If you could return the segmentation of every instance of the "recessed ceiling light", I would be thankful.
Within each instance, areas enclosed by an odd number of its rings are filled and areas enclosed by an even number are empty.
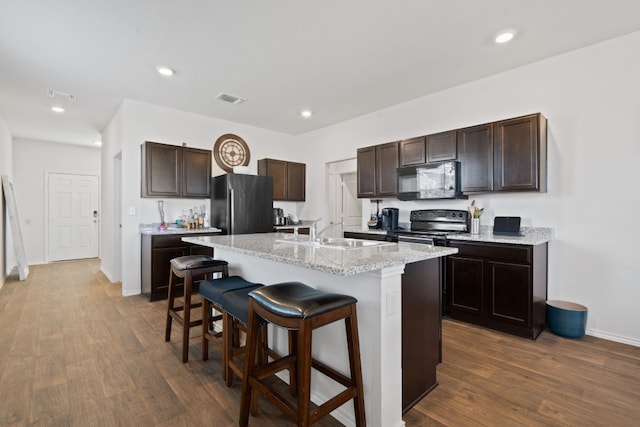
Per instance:
[[[157,72],[161,75],[165,77],[170,77],[174,75],[175,73],[176,72],[172,69],[168,67],[164,66],[157,66],[156,69]]]
[[[494,39],[496,43],[504,43],[508,42],[513,39],[517,32],[516,30],[512,29],[508,29],[500,32],[496,35]]]
[[[310,110],[302,110],[300,113],[301,116],[305,118],[308,118],[312,116],[313,112]]]
[[[61,113],[65,112],[65,109],[63,107],[59,106],[52,106],[51,109],[52,111],[57,113]]]

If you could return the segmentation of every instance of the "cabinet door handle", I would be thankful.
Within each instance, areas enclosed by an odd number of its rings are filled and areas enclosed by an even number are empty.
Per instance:
[[[233,234],[233,229],[232,231],[235,208],[234,189],[232,188],[230,189],[229,190],[229,215],[227,220],[228,222],[228,233],[229,235]]]

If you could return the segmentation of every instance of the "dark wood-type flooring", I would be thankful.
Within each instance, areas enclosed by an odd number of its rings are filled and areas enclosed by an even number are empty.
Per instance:
[[[166,301],[149,303],[144,296],[122,297],[120,284],[110,283],[99,271],[99,259],[31,266],[28,280],[21,282],[11,276],[0,291],[0,426],[237,426],[239,380],[229,389],[221,379],[218,352],[212,347],[210,361],[202,362],[200,358],[200,330],[193,328],[189,363],[180,362],[180,332],[175,326],[170,344],[163,341]],[[565,425],[640,426],[640,348],[590,337],[574,340],[560,338],[546,331],[535,342],[447,320],[443,327],[444,341],[443,362],[438,368],[439,386],[404,416],[407,426],[449,425],[454,426],[540,426]],[[262,398],[259,418],[251,418],[250,425],[263,427],[292,425],[276,408]],[[333,426],[341,424],[328,417],[316,426]]]

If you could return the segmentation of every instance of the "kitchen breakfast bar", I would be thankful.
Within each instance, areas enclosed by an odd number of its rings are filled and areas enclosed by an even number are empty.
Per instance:
[[[457,253],[457,249],[453,248],[407,243],[378,242],[349,239],[326,239],[321,243],[309,241],[309,237],[282,233],[262,233],[258,234],[182,237],[185,242],[214,248],[214,258],[229,261],[229,275],[239,275],[248,280],[266,285],[297,280],[320,290],[350,295],[357,298],[358,320],[367,425],[372,426],[396,427],[403,426],[402,323],[402,278],[406,265],[440,265],[439,258]],[[346,340],[343,323],[337,322],[314,331],[312,355],[342,373],[349,371]],[[340,390],[339,386],[323,376],[312,374],[311,400],[318,405]],[[283,354],[287,349],[287,333],[281,330],[270,330],[269,344]],[[353,404],[346,404],[331,414],[345,425],[354,425]],[[430,276],[417,286],[433,288],[439,295],[439,276]]]

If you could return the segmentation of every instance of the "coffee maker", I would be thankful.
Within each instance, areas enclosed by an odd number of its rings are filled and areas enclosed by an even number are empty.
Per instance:
[[[382,229],[387,230],[394,230],[398,229],[399,208],[382,208]]]
[[[372,210],[371,214],[370,219],[368,222],[368,225],[369,229],[380,229],[382,226],[382,216],[380,215],[379,204],[382,200],[371,200],[372,205]],[[377,203],[376,204],[375,212],[373,212],[373,203]]]

